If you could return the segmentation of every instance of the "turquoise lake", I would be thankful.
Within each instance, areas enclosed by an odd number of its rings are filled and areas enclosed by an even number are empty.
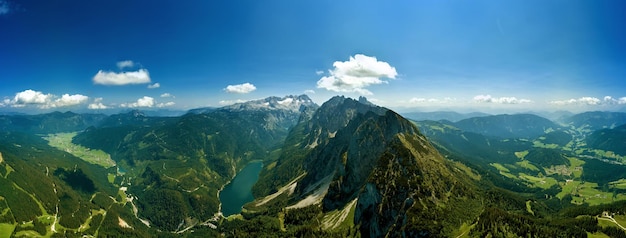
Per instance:
[[[261,170],[264,164],[260,161],[248,163],[220,193],[219,199],[222,204],[221,210],[224,216],[240,213],[244,204],[254,200],[251,189],[253,185],[257,182]]]

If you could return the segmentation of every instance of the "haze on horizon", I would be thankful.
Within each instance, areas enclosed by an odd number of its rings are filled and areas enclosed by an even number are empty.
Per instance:
[[[309,2],[275,1],[266,4],[255,1],[168,2],[128,1],[87,2],[73,0],[57,2],[26,0],[0,0],[0,80],[0,111],[33,112],[64,111],[100,111],[127,109],[158,109],[181,110],[208,106],[217,107],[243,101],[274,96],[308,94],[318,105],[335,95],[354,97],[365,96],[374,103],[401,111],[434,111],[439,110],[497,112],[514,112],[566,110],[576,112],[592,110],[626,111],[626,30],[622,24],[626,19],[621,11],[626,5],[619,1],[472,1],[402,1],[398,2],[314,1]]]

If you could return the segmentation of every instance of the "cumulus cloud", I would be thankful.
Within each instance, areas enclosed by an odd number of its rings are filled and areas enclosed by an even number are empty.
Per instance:
[[[158,103],[156,106],[160,108],[165,107],[167,107],[175,105],[175,103],[170,101],[171,102],[162,103]]]
[[[245,84],[232,85],[228,85],[224,90],[229,93],[235,93],[244,94],[249,93],[256,90],[256,88],[253,84],[247,83],[243,83]]]
[[[136,71],[123,72],[118,73],[114,72],[99,70],[97,74],[93,78],[94,84],[109,85],[113,85],[120,86],[118,85],[137,84],[141,84],[150,83],[151,81],[148,71],[145,69],[140,69]]]
[[[88,97],[84,95],[78,94],[71,95],[67,94],[63,94],[60,98],[52,94],[46,94],[42,92],[29,89],[24,91],[16,93],[15,97],[11,100],[6,98],[3,102],[4,105],[10,105],[13,107],[24,107],[29,105],[33,105],[39,108],[43,109],[72,106],[82,104],[88,101]]]
[[[317,83],[317,88],[323,88],[331,91],[340,92],[353,92],[365,95],[373,95],[370,91],[364,88],[372,85],[387,83],[389,82],[380,78],[396,79],[397,74],[396,69],[386,62],[378,61],[376,57],[372,57],[360,54],[356,54],[354,57],[350,57],[349,61],[337,61],[333,63],[333,69],[329,71],[329,76],[322,77]]]
[[[130,68],[134,67],[135,63],[133,61],[129,60],[124,60],[126,61],[120,61],[116,63],[116,64],[119,69]]]
[[[149,89],[153,89],[158,88],[160,87],[160,83],[156,82],[158,83],[151,84],[146,87]]]
[[[170,98],[175,98],[172,94],[168,93],[164,93],[159,96],[162,98],[168,98],[172,97]]]
[[[605,96],[602,100],[598,98],[594,97],[583,97],[576,99],[561,100],[553,101],[549,102],[552,104],[559,105],[585,105],[589,106],[602,105],[619,105],[626,104],[626,97],[623,97],[616,99],[610,96]]]
[[[88,109],[96,110],[99,109],[106,109],[110,108],[102,103],[103,99],[104,98],[95,98],[93,102],[94,103],[92,103],[88,105]]]
[[[305,90],[304,93],[307,94],[315,94],[315,92],[316,91],[312,90],[308,89],[310,90]]]
[[[73,95],[65,94],[59,99],[55,100],[53,104],[52,103],[52,107],[61,107],[77,105],[85,103],[88,101],[89,97],[83,95],[77,94]]]
[[[119,105],[122,107],[128,108],[147,107],[153,107],[155,106],[155,102],[154,98],[147,96],[143,96],[145,97],[139,98],[136,102],[128,103],[123,103]]]
[[[531,103],[532,101],[528,99],[518,99],[515,97],[493,97],[490,95],[478,95],[473,98],[474,103],[475,102],[480,103],[486,103],[507,104],[516,104]]]
[[[54,96],[51,94],[45,94],[41,92],[28,89],[28,90],[23,91],[16,94],[13,100],[13,104],[21,105],[32,104],[46,104],[50,102]]]
[[[315,73],[317,74],[315,75],[321,75],[325,72],[321,70],[317,70]]]

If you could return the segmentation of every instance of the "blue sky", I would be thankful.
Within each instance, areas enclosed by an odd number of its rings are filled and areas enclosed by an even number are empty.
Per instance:
[[[517,111],[538,110],[624,110],[626,103],[626,20],[626,3],[617,0],[507,1],[210,1],[63,1],[0,0],[0,111],[94,110],[134,108],[145,109],[187,109],[206,106],[219,106],[243,100],[306,93],[318,104],[337,94],[355,97],[363,95],[378,104],[401,110]]]

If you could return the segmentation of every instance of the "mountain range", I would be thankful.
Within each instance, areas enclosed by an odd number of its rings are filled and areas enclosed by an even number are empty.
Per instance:
[[[409,120],[391,110],[374,105],[365,98],[354,99],[337,96],[319,106],[304,95],[261,99],[219,108],[198,108],[179,116],[162,117],[134,111],[111,115],[59,112],[37,115],[0,115],[0,235],[17,236],[220,236],[250,237],[269,236],[300,237],[487,237],[527,236],[536,237],[582,237],[594,235],[626,236],[619,226],[625,217],[626,183],[624,132],[626,113],[592,112],[572,115],[564,114],[557,122],[532,114],[501,115],[441,113],[405,115],[418,120]],[[243,206],[240,214],[222,217],[219,193],[248,163],[261,160],[263,167],[252,190],[255,199]]]

